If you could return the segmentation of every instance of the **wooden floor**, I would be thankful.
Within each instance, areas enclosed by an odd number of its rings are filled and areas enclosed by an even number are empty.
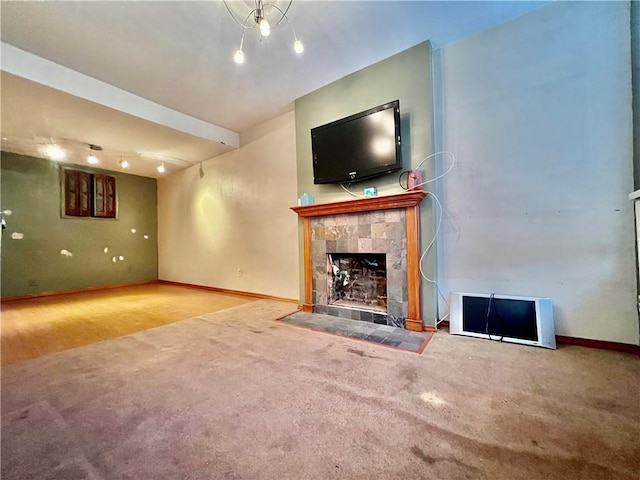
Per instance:
[[[254,298],[220,293],[186,287],[162,284],[146,284],[77,293],[3,302],[1,306],[1,365],[6,365],[147,329],[254,301]]]

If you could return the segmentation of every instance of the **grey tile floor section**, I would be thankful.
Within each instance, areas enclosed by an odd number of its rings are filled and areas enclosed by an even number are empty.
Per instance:
[[[309,313],[300,311],[281,319],[282,322],[347,337],[355,338],[415,352],[421,351],[421,347],[427,339],[429,334],[410,331],[401,328],[342,318],[321,314]]]

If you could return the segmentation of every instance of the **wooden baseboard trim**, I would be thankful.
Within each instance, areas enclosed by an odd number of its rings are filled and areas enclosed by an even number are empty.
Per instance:
[[[281,301],[289,303],[299,304],[299,300],[263,294],[233,290],[215,287],[184,283],[165,280],[158,280],[158,283],[162,284],[178,286],[203,290],[232,295],[244,296],[253,298],[262,299]]]
[[[310,313],[314,313],[314,306],[313,304],[309,304],[303,303],[304,304],[299,304],[299,309],[303,311],[304,312]]]
[[[148,280],[150,281],[133,282],[120,284],[101,286],[87,287],[79,289],[45,292],[9,297],[2,297],[0,300],[4,303],[25,300],[54,296],[74,294],[119,288],[153,284],[157,283],[157,280]]]
[[[435,326],[429,325],[424,325],[423,327],[423,331],[430,332],[428,333],[433,333],[437,332],[437,328]]]
[[[638,345],[628,344],[616,342],[588,339],[558,335],[556,335],[556,342],[560,344],[579,346],[629,353],[635,354],[640,356],[640,346]]]
[[[560,335],[556,335],[556,343],[559,344],[579,346],[590,348],[594,348],[613,351],[623,352],[635,354],[640,356],[640,345],[627,344],[615,342],[587,339],[576,337],[572,337]],[[438,327],[449,327],[449,320],[443,320]]]

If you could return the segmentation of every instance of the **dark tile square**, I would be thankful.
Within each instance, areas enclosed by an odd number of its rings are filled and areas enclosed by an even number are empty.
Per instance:
[[[364,340],[366,340],[367,336],[371,333],[370,332],[362,331],[353,331],[353,337],[351,338],[356,338]]]
[[[397,347],[406,350],[415,352],[416,351],[418,350],[419,345],[417,345],[405,342],[403,342]]]
[[[373,313],[371,312],[360,311],[360,320],[362,321],[369,322],[373,322]]]
[[[418,336],[405,336],[402,340],[407,343],[418,345],[422,344],[423,340],[424,342],[424,337]]]
[[[325,305],[316,305],[318,304],[314,305],[314,313],[323,314],[327,314],[327,306]]]
[[[382,341],[386,338],[386,334],[382,334],[372,333],[365,337],[366,340],[378,343],[382,343]]]
[[[381,325],[387,325],[387,316],[385,315],[377,314],[373,314],[373,323]]]
[[[382,344],[397,347],[402,343],[401,340],[396,340],[388,337],[381,341]]]

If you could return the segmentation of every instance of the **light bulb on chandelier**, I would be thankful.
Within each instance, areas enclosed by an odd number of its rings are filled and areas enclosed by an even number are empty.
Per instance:
[[[245,56],[243,50],[244,37],[247,29],[252,28],[258,28],[261,38],[269,36],[272,29],[277,27],[284,19],[291,29],[294,38],[293,49],[296,54],[302,54],[304,51],[304,45],[297,37],[295,30],[287,15],[290,7],[293,0],[289,1],[284,11],[279,7],[272,3],[264,3],[263,0],[255,0],[255,7],[248,13],[243,21],[238,19],[229,6],[227,0],[225,0],[224,4],[232,18],[243,28],[240,45],[239,49],[235,51],[233,58],[234,62],[242,65],[245,61]],[[266,9],[272,12],[271,19],[271,24],[266,17]],[[234,2],[235,5],[240,2]]]
[[[258,23],[261,35],[265,37],[269,36],[271,31],[271,28],[269,22],[265,19],[267,18],[261,18]]]

